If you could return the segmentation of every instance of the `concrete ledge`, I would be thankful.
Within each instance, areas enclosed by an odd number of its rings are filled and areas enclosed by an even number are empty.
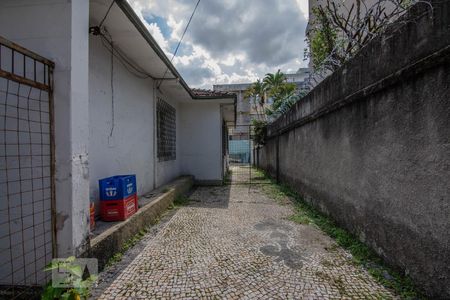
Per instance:
[[[197,186],[218,186],[223,185],[223,180],[217,179],[219,180],[195,180],[194,183]]]
[[[160,188],[168,191],[158,196],[149,203],[140,208],[137,213],[125,221],[119,223],[106,230],[97,236],[90,240],[90,249],[81,256],[86,257],[98,258],[99,272],[103,269],[108,261],[113,255],[121,250],[125,242],[131,238],[144,228],[155,223],[157,219],[173,202],[178,195],[186,193],[192,188],[194,180],[192,176],[183,176]]]

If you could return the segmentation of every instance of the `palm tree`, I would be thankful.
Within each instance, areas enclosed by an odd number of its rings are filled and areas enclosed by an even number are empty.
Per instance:
[[[274,118],[278,117],[280,114],[284,113],[301,97],[298,93],[296,84],[292,83],[287,83],[285,75],[279,70],[275,73],[267,73],[262,81],[259,79],[248,88],[243,96],[247,99],[251,99],[258,116],[258,120],[267,121],[267,117]],[[265,107],[267,97],[270,97],[273,101],[270,106]]]
[[[263,83],[265,91],[268,92],[268,96],[273,96],[279,93],[280,88],[285,82],[286,78],[284,74],[279,70],[275,73],[267,73],[264,79],[263,78]]]
[[[263,80],[266,92],[270,96],[273,101],[272,105],[265,110],[266,115],[275,118],[289,109],[298,99],[297,94],[297,86],[293,83],[287,83],[285,75],[279,70],[274,74],[268,73]]]
[[[258,118],[262,118],[261,117],[265,118],[264,109],[265,100],[266,98],[264,85],[262,81],[258,79],[255,83],[254,83],[245,91],[244,98],[248,99],[252,99],[251,100],[258,115]]]

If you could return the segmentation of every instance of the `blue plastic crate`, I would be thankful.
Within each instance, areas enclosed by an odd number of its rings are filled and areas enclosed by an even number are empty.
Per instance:
[[[117,200],[124,199],[131,195],[135,194],[137,192],[136,181],[136,175],[119,175],[99,180],[99,184],[100,200],[106,201],[109,200]]]

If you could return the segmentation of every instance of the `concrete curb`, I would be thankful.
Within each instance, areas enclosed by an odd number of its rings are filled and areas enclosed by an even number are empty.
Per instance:
[[[194,181],[193,176],[183,176],[170,183],[162,187],[163,190],[169,190],[149,203],[140,208],[138,212],[128,219],[109,228],[97,236],[90,240],[90,245],[89,250],[84,253],[82,257],[98,258],[98,262],[99,272],[103,269],[110,258],[116,253],[120,251],[125,243],[143,229],[155,223],[158,218],[173,202],[178,195],[186,193],[192,188]]]

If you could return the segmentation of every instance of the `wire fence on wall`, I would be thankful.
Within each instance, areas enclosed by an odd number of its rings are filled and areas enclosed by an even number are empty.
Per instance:
[[[50,276],[42,270],[53,258],[54,246],[52,213],[53,207],[53,146],[51,120],[52,98],[51,88],[53,64],[31,52],[0,37],[0,286],[30,286],[46,284]]]

